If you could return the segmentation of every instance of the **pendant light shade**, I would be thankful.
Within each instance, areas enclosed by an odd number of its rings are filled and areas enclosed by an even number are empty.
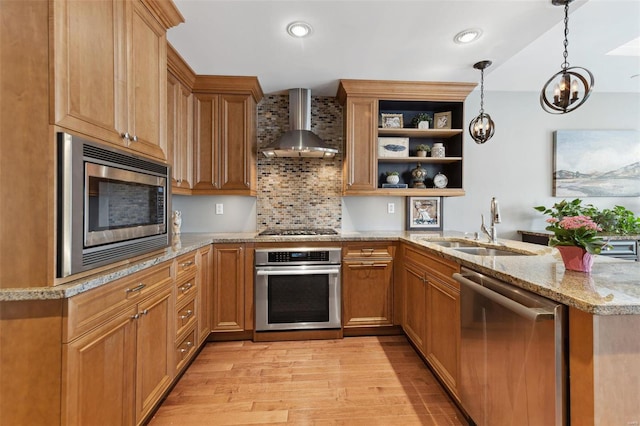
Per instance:
[[[490,66],[493,62],[486,60],[474,64],[474,68],[481,70],[481,105],[479,115],[470,122],[469,127],[469,132],[471,136],[477,144],[483,144],[489,140],[494,135],[495,129],[495,125],[489,114],[484,112],[484,69]]]
[[[573,111],[582,105],[588,98],[591,93],[594,86],[594,78],[592,73],[585,68],[579,67],[569,67],[568,59],[568,15],[569,3],[574,0],[552,0],[552,4],[557,5],[564,5],[565,18],[564,19],[564,61],[561,66],[561,70],[552,76],[545,84],[540,95],[540,102],[543,109],[547,112],[553,114],[564,114]]]

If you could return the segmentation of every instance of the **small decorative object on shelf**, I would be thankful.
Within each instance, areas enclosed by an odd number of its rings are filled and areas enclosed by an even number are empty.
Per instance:
[[[441,189],[446,188],[446,187],[448,183],[448,179],[445,175],[441,173],[437,173],[433,178],[434,188],[438,188]]]
[[[444,158],[445,156],[445,148],[442,143],[434,143],[432,150],[432,157],[437,158]]]
[[[386,172],[386,179],[387,183],[391,184],[395,184],[394,185],[399,183],[399,173],[395,171],[390,171],[392,172]]]
[[[416,168],[412,170],[411,174],[413,178],[413,183],[412,187],[422,189],[427,188],[423,181],[427,178],[427,173],[425,169],[421,167],[421,163],[418,163]]]
[[[431,116],[426,113],[418,113],[412,120],[412,125],[417,128],[420,129],[428,129],[430,128],[430,124],[432,120]]]
[[[434,113],[434,123],[435,121],[434,127],[437,129],[450,129],[452,128],[451,123],[451,114],[452,116],[451,111],[446,112]]]
[[[403,128],[403,115],[401,114],[381,113],[382,120],[382,124],[381,122],[383,128]]]
[[[421,144],[416,147],[416,153],[417,157],[426,157],[427,155],[431,150],[431,149],[428,145],[422,144]]]

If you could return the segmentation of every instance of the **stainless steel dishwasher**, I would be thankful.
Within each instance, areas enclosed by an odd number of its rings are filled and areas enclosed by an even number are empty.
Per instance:
[[[525,425],[566,425],[566,386],[565,333],[564,328],[565,306],[558,303],[463,267],[460,274],[453,274],[454,279],[461,284],[461,372],[459,394],[463,407],[478,426]]]

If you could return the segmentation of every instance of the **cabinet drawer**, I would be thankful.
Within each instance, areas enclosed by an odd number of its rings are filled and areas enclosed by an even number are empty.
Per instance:
[[[176,346],[176,371],[179,372],[183,368],[194,353],[196,349],[195,338],[196,338],[195,327],[193,327],[187,334]]]
[[[197,270],[196,257],[197,252],[193,251],[181,256],[176,259],[176,276],[175,274],[176,281],[183,281],[184,277],[190,274],[194,274]]]
[[[350,243],[343,247],[343,260],[369,258],[386,258],[384,259],[392,258],[394,254],[394,246],[387,243]]]
[[[197,293],[197,282],[196,278],[195,269],[187,275],[183,276],[183,280],[178,280],[176,284],[176,303],[179,304],[184,300],[193,294]]]
[[[100,287],[67,299],[65,307],[66,324],[63,328],[63,341],[67,342],[104,322],[115,312],[137,303],[147,295],[152,293],[165,284],[171,281],[171,261],[161,264],[120,279]]]
[[[181,336],[184,332],[187,329],[196,322],[196,304],[195,297],[193,297],[185,304],[177,309],[176,316],[176,336]]]

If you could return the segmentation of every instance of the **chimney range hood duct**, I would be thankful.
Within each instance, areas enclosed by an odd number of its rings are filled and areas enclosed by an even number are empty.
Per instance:
[[[286,132],[274,143],[261,149],[264,156],[269,158],[274,157],[306,157],[329,158],[334,157],[338,150],[330,147],[316,135],[310,131],[311,127],[311,93],[309,89],[302,89],[298,88],[289,90],[289,112],[290,130]]]

